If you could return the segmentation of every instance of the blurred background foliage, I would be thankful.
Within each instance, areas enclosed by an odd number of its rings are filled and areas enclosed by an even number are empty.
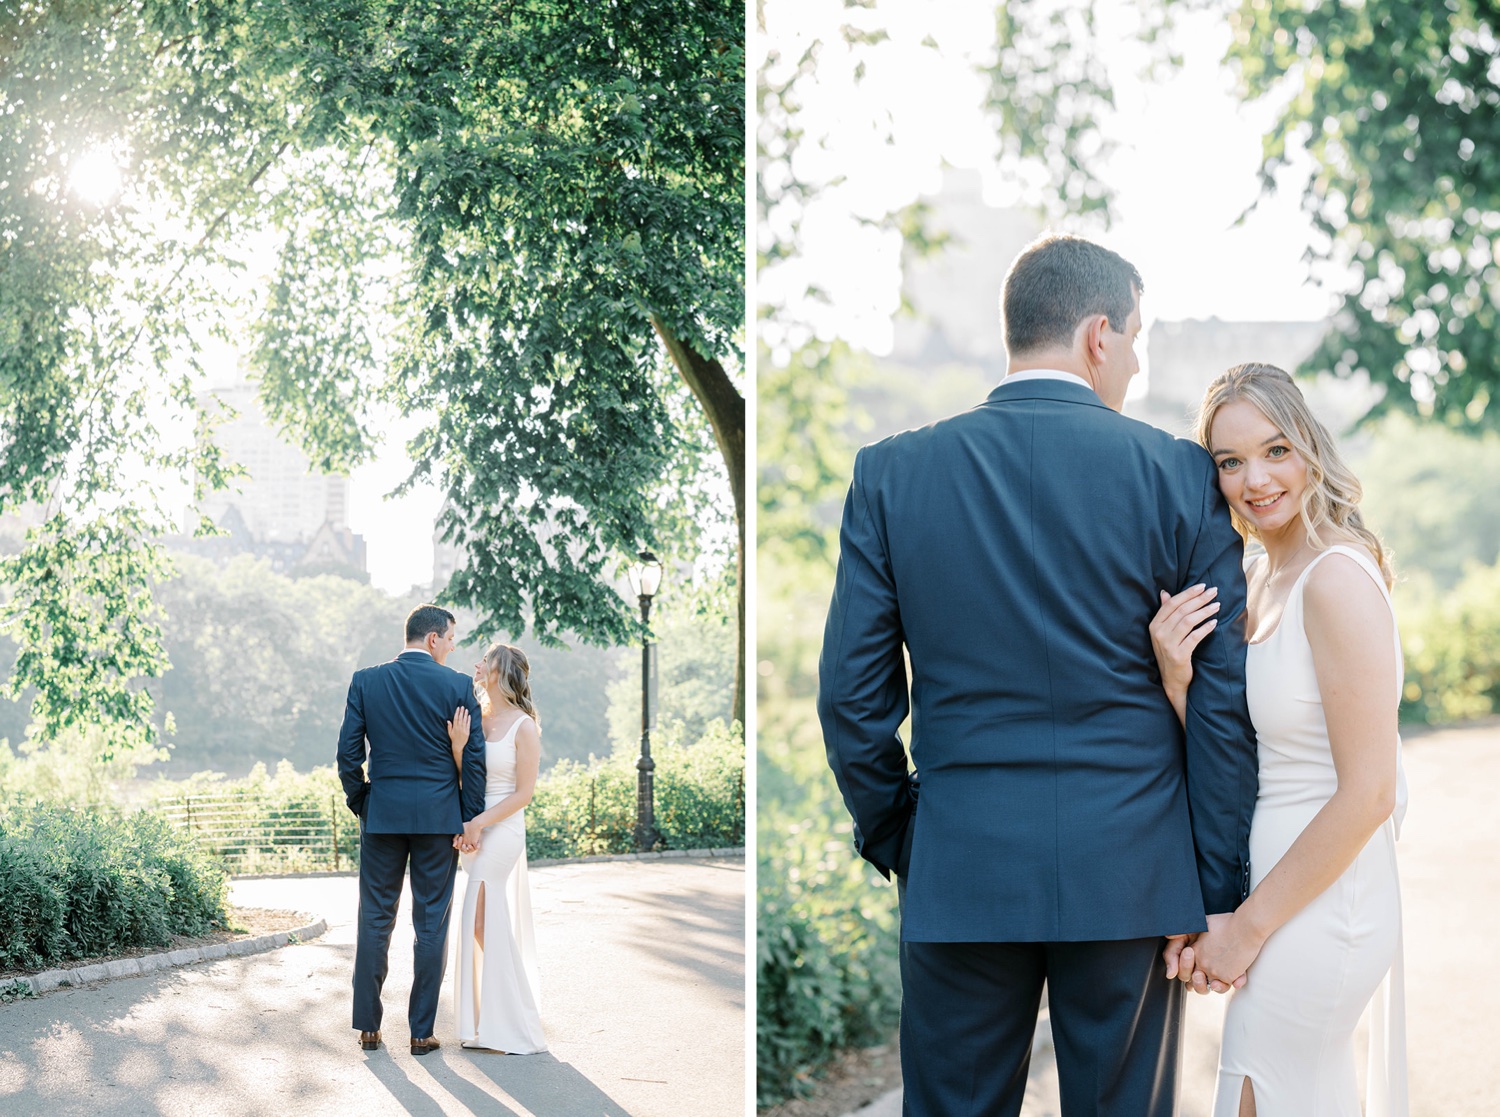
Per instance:
[[[331,762],[352,671],[392,658],[401,649],[404,618],[420,599],[394,596],[349,578],[325,575],[297,579],[275,572],[266,561],[242,555],[219,569],[205,559],[178,555],[176,575],[157,586],[156,597],[172,621],[163,631],[169,666],[153,687],[161,747],[115,751],[104,761],[105,739],[99,726],[49,735],[30,718],[27,700],[0,701],[0,789],[64,795],[74,802],[100,803],[118,795],[124,782],[213,771],[244,777],[257,762],[273,768],[284,759],[302,771]],[[543,765],[638,752],[640,736],[640,648],[546,646],[529,637],[516,641],[530,659],[533,692],[543,719]],[[732,706],[735,627],[731,618],[733,588],[723,581],[701,588],[667,582],[652,617],[659,649],[658,725],[663,735],[696,741],[715,719],[727,723]],[[457,610],[460,642],[447,666],[468,673],[487,645],[471,640],[476,620],[467,610]],[[0,633],[0,670],[15,654],[15,643]]]

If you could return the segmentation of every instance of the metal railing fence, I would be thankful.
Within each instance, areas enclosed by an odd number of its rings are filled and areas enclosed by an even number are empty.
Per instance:
[[[231,873],[239,875],[352,870],[358,867],[359,825],[338,794],[286,797],[242,791],[191,795],[159,801],[152,809],[194,836],[202,846],[222,859]],[[553,783],[543,779],[528,810],[528,855],[534,859],[632,852],[635,820],[634,772],[627,775],[605,773]],[[669,775],[658,782],[656,797],[659,824],[675,848],[743,846],[745,821],[744,771],[726,773],[719,786],[675,785]]]

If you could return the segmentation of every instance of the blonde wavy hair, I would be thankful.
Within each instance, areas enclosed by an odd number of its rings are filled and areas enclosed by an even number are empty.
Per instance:
[[[1253,404],[1285,437],[1306,465],[1307,483],[1301,495],[1300,510],[1309,543],[1318,551],[1340,538],[1361,543],[1373,554],[1388,588],[1395,584],[1391,556],[1374,532],[1366,526],[1358,507],[1363,487],[1340,456],[1331,433],[1313,416],[1299,388],[1287,372],[1270,364],[1248,363],[1233,367],[1215,379],[1206,392],[1197,421],[1197,440],[1208,450],[1213,419],[1224,405],[1242,400]],[[1230,509],[1234,527],[1246,541],[1259,538],[1255,527]],[[1323,532],[1332,537],[1325,543]]]
[[[487,673],[493,672],[498,675],[497,688],[510,702],[532,718],[540,726],[539,718],[532,698],[529,680],[529,662],[524,652],[513,646],[496,642],[490,646],[481,659]],[[483,713],[487,716],[491,711],[487,688],[476,681],[475,692]]]

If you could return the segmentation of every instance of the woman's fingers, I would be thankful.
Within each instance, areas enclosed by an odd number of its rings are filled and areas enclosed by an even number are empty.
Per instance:
[[[1181,643],[1207,621],[1215,617],[1221,606],[1219,602],[1211,599],[1212,590],[1195,598],[1193,602],[1179,605],[1159,613],[1152,625],[1153,631],[1166,646],[1170,647]]]
[[[1161,591],[1161,604],[1157,617],[1169,621],[1182,612],[1189,612],[1206,604],[1217,596],[1217,588],[1200,584],[1188,588],[1175,595],[1166,595],[1165,591]]]

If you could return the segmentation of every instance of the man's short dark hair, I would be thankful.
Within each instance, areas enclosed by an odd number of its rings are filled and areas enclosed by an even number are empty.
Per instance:
[[[1029,245],[1014,261],[1003,284],[1002,305],[1006,351],[1013,356],[1056,346],[1070,347],[1078,324],[1085,318],[1103,313],[1114,331],[1122,334],[1143,284],[1137,269],[1116,253],[1082,238],[1051,234]]]
[[[454,615],[447,610],[432,604],[422,604],[413,609],[406,619],[405,632],[405,639],[408,644],[423,639],[431,632],[441,636],[447,633],[449,625],[456,623]]]

